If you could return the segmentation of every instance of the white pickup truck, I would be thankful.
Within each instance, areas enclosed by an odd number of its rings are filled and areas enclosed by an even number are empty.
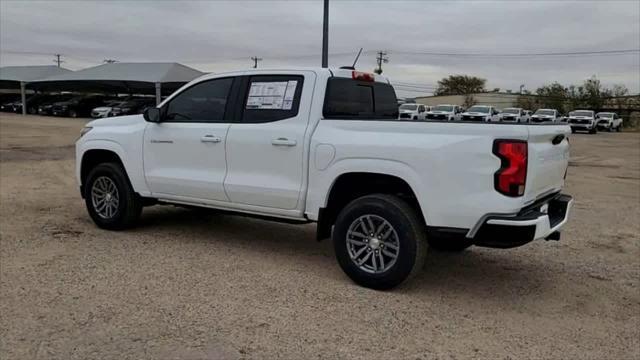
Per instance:
[[[529,121],[530,115],[527,111],[520,108],[504,108],[499,115],[500,121],[505,122],[527,123]]]
[[[295,223],[317,222],[317,239],[332,238],[339,266],[358,284],[380,290],[394,287],[421,269],[429,246],[458,252],[471,245],[505,248],[519,246],[537,239],[559,240],[559,231],[567,221],[573,198],[562,193],[568,164],[570,128],[566,125],[535,125],[399,121],[395,92],[385,77],[349,70],[312,69],[308,70],[255,70],[203,76],[187,84],[156,107],[147,109],[144,114],[96,120],[86,124],[76,144],[76,177],[90,217],[101,228],[119,230],[134,225],[145,205],[164,204],[209,208]]]
[[[399,119],[410,120],[425,120],[425,115],[428,110],[427,106],[422,104],[410,103],[406,103],[399,106]]]
[[[559,122],[560,120],[560,116],[557,110],[553,109],[539,109],[531,116],[529,121],[532,123],[538,123]]]
[[[606,130],[610,132],[615,131],[620,132],[622,128],[623,124],[623,120],[617,113],[607,112],[600,112],[595,115],[597,123],[597,129]]]
[[[434,107],[426,113],[426,120],[431,120],[454,121],[459,120],[459,114],[462,112],[460,107],[457,105],[441,104]]]
[[[461,114],[461,120],[466,121],[475,121],[488,122],[499,121],[500,119],[498,110],[494,106],[480,105],[475,105],[471,107],[466,111]]]

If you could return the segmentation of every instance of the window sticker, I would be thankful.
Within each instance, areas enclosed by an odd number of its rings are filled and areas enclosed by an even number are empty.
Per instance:
[[[253,82],[250,89],[246,107],[248,109],[282,109],[284,101],[285,94],[288,82],[284,81],[282,82]]]
[[[291,110],[297,85],[297,81],[293,80],[292,81],[270,82],[255,82],[251,84],[246,107],[247,109],[258,110]]]

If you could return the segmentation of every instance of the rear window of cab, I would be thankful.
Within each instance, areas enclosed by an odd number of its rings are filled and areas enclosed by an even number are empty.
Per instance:
[[[327,88],[323,110],[323,116],[327,119],[346,119],[373,120],[398,119],[398,104],[394,89],[391,85],[384,83],[363,81],[346,78],[333,77],[328,80]]]

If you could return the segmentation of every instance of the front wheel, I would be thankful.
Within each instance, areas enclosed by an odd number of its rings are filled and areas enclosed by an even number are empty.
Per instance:
[[[112,230],[120,230],[133,226],[138,219],[142,210],[142,200],[134,191],[130,184],[125,171],[121,165],[116,163],[104,163],[97,166],[91,170],[84,183],[84,193],[85,203],[90,216],[96,225],[101,228]]]
[[[595,134],[597,133],[597,129],[598,128],[594,127],[593,128],[589,130],[589,134]]]
[[[418,216],[415,210],[404,201],[396,196],[381,194],[375,194],[362,197],[352,201],[338,215],[333,233],[333,243],[338,263],[346,274],[357,284],[370,288],[381,290],[393,288],[414,275],[422,268],[426,256],[427,246],[424,223]]]

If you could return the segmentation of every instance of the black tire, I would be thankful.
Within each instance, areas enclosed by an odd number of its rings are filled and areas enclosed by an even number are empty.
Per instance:
[[[609,132],[613,132],[614,130],[612,125],[608,127],[607,131]]]
[[[69,113],[69,117],[73,118],[77,118],[78,116],[77,112],[74,110],[70,110]]]
[[[429,247],[439,251],[446,252],[461,252],[469,248],[472,244],[470,240],[466,239],[450,239],[428,238]]]
[[[333,233],[333,242],[337,260],[344,272],[356,283],[362,286],[379,290],[384,290],[392,288],[412,277],[423,268],[427,250],[427,245],[424,221],[419,217],[414,209],[403,200],[395,196],[383,194],[375,194],[362,197],[352,201],[339,213]],[[375,273],[368,272],[360,268],[350,257],[347,242],[347,233],[351,225],[364,215],[374,215],[387,221],[396,232],[399,248],[395,262],[387,269],[381,272]]]
[[[596,134],[597,132],[597,128],[593,127],[595,128],[592,128],[590,131],[589,129],[589,134]]]
[[[622,125],[620,125],[616,127],[616,132],[621,132],[621,129]]]
[[[37,109],[36,109],[32,107],[28,107],[27,109],[27,113],[32,115],[37,114]]]
[[[572,133],[576,133],[576,129],[572,128],[571,131]]]
[[[120,230],[128,228],[134,225],[139,218],[142,210],[142,200],[134,191],[122,166],[117,163],[102,163],[93,168],[89,173],[84,184],[84,193],[85,203],[90,216],[96,225],[101,228],[111,230]],[[107,218],[100,216],[93,203],[92,196],[92,190],[96,181],[102,177],[106,177],[114,183],[118,193],[119,201],[117,209],[113,215]]]
[[[413,120],[418,120],[418,118],[419,117],[415,116],[414,115]]]

